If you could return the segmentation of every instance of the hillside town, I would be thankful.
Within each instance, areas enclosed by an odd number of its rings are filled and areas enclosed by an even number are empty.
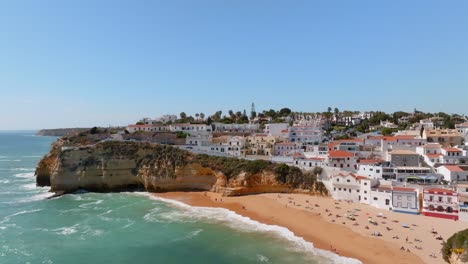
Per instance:
[[[277,111],[271,110],[256,114],[254,103],[250,113],[229,111],[224,117],[221,111],[207,117],[202,112],[192,117],[182,113],[178,115],[166,115],[155,118],[144,118],[133,124],[128,125],[121,136],[127,140],[143,140],[174,145],[180,148],[194,153],[254,160],[259,159],[296,166],[306,171],[321,168],[319,178],[327,188],[333,199],[365,204],[390,211],[464,221],[468,221],[468,119],[464,116],[441,113],[435,114],[424,113],[416,110],[412,113],[398,112],[393,113],[340,111],[336,108],[322,113],[298,113],[286,108]]]

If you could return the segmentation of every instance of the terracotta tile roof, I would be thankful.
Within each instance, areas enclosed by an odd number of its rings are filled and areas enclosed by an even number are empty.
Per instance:
[[[356,176],[355,178],[358,180],[368,180],[368,178],[364,176]]]
[[[333,151],[329,151],[328,153],[328,156],[332,158],[340,158],[353,157],[354,155],[353,153],[345,151],[337,150]]]
[[[444,167],[448,169],[449,171],[454,172],[463,172],[464,170],[458,166],[456,165],[444,165],[441,167]]]
[[[298,152],[294,153],[292,156],[297,158],[301,158],[304,156],[300,153],[296,153]]]
[[[450,194],[454,194],[457,193],[452,190],[440,188],[431,188],[429,189],[425,189],[424,192],[442,193]]]
[[[443,148],[445,151],[450,152],[462,152],[462,150],[455,148]]]
[[[334,149],[332,148],[336,146],[339,145],[339,142],[332,142],[328,143],[328,148],[332,150]]]
[[[316,157],[311,157],[309,158],[305,158],[308,160],[313,160],[322,161],[326,158]]]

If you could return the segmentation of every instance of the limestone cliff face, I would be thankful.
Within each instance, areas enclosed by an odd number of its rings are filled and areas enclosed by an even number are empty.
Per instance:
[[[243,171],[237,171],[228,178],[218,167],[208,165],[197,159],[197,155],[169,146],[145,143],[109,141],[99,143],[95,145],[69,148],[63,147],[63,141],[59,140],[53,144],[51,152],[41,160],[36,169],[37,184],[41,186],[51,186],[51,192],[71,192],[81,189],[100,192],[126,190],[132,188],[139,188],[151,191],[202,190],[219,192],[227,196],[269,192],[289,192],[294,190],[287,185],[278,182],[273,171],[265,169],[254,173],[250,173]],[[231,162],[237,162],[234,158]]]

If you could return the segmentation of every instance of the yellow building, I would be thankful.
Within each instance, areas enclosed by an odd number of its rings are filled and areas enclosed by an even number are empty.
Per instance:
[[[266,134],[251,134],[253,135],[247,137],[246,140],[246,144],[244,150],[244,154],[247,155],[269,155],[267,156],[273,155],[273,149],[274,145],[276,142],[276,138],[270,135]]]

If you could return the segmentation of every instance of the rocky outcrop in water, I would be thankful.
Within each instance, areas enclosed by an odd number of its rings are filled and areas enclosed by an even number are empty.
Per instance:
[[[92,145],[67,147],[66,140],[60,139],[53,144],[50,152],[39,163],[36,170],[37,184],[41,186],[51,186],[51,191],[59,193],[73,192],[82,189],[99,192],[116,191],[132,189],[142,189],[155,192],[166,191],[195,190],[215,191],[227,196],[271,192],[291,192],[295,191],[314,192],[326,194],[326,188],[310,173],[304,173],[297,168],[281,164],[275,164],[265,161],[250,161],[241,159],[216,157],[204,155],[197,155],[171,146],[138,142],[116,141],[105,141]]]

